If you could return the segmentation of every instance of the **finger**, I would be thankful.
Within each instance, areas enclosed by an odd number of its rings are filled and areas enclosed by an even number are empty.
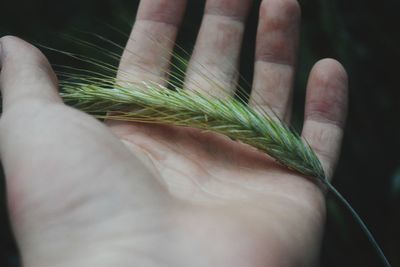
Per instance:
[[[290,120],[291,104],[291,98],[297,52],[299,31],[301,12],[297,0],[264,0],[260,6],[259,23],[257,35],[254,76],[252,93],[250,102],[253,106],[257,106],[265,110],[272,109],[280,118]]]
[[[226,94],[224,93],[232,94],[235,90],[237,79],[237,68],[239,61],[240,51],[245,25],[245,20],[248,14],[252,0],[208,0],[206,3],[205,12],[193,54],[188,67],[186,79],[185,87],[189,89],[212,94],[218,96]]]
[[[6,112],[8,108],[19,101],[28,99],[37,100],[45,102],[62,102],[57,91],[57,79],[48,62],[44,55],[36,48],[22,40],[15,37],[8,36],[0,39],[0,63],[1,69],[0,86],[3,102],[3,112]]]
[[[328,177],[331,177],[335,165],[339,154],[344,125],[347,112],[348,90],[348,80],[346,72],[340,63],[331,59],[325,59],[318,62],[311,71],[308,83],[305,112],[305,121],[302,135],[316,152],[320,159],[324,167]]]
[[[150,81],[162,84],[165,84],[166,77],[168,70],[171,54],[179,27],[186,7],[186,0],[141,0],[135,23],[128,42],[121,59],[118,75],[118,80],[127,82]]]

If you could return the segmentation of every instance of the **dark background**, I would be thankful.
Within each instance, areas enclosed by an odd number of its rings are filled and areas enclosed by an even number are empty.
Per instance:
[[[334,182],[337,187],[348,199],[365,220],[395,267],[400,265],[400,207],[400,123],[400,92],[398,88],[400,49],[399,21],[400,1],[392,0],[375,1],[369,0],[300,0],[303,12],[302,33],[298,77],[295,90],[295,125],[300,125],[303,105],[305,82],[312,65],[317,60],[324,57],[333,57],[340,60],[345,66],[350,76],[350,109],[341,159],[336,173]],[[96,0],[20,0],[8,1],[4,0],[1,4],[0,21],[0,36],[7,34],[17,35],[30,41],[64,50],[77,50],[89,56],[95,56],[92,52],[60,38],[60,33],[67,33],[80,37],[79,29],[98,33],[120,44],[124,44],[126,38],[107,25],[117,28],[128,34],[138,4],[136,0],[120,0],[116,1]],[[381,266],[365,237],[346,212],[333,201],[328,201],[329,215],[323,249],[321,267],[342,266]],[[19,266],[19,258],[12,236],[7,216],[4,185],[4,179],[0,178],[0,267]],[[194,42],[196,32],[201,19],[203,1],[190,0],[184,25],[178,42],[188,50]],[[243,74],[249,82],[251,78],[255,26],[257,19],[257,3],[249,19],[249,32],[245,38],[243,53]],[[59,54],[45,52],[53,63],[60,60]]]

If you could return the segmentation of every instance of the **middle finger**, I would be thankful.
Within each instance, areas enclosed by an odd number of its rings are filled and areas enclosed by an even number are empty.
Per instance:
[[[208,0],[206,3],[205,12],[192,57],[189,63],[185,81],[185,87],[190,90],[193,90],[217,96],[233,94],[237,83],[237,71],[243,35],[245,27],[245,21],[251,6],[252,0]]]

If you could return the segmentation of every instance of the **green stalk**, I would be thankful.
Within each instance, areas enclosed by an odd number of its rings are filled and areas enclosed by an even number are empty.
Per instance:
[[[385,255],[383,251],[367,226],[358,214],[351,205],[343,196],[328,180],[324,180],[324,184],[337,200],[342,203],[349,212],[365,234],[371,244],[385,267],[391,267],[391,265]]]

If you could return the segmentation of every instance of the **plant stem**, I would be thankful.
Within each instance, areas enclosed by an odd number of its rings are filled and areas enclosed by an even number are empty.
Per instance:
[[[368,228],[364,222],[355,210],[339,191],[327,180],[325,179],[321,179],[325,186],[327,186],[328,190],[336,197],[336,199],[340,201],[351,214],[352,216],[361,228],[363,232],[364,232],[372,246],[373,246],[375,250],[382,262],[385,267],[391,267],[391,265],[385,255],[383,251]]]

